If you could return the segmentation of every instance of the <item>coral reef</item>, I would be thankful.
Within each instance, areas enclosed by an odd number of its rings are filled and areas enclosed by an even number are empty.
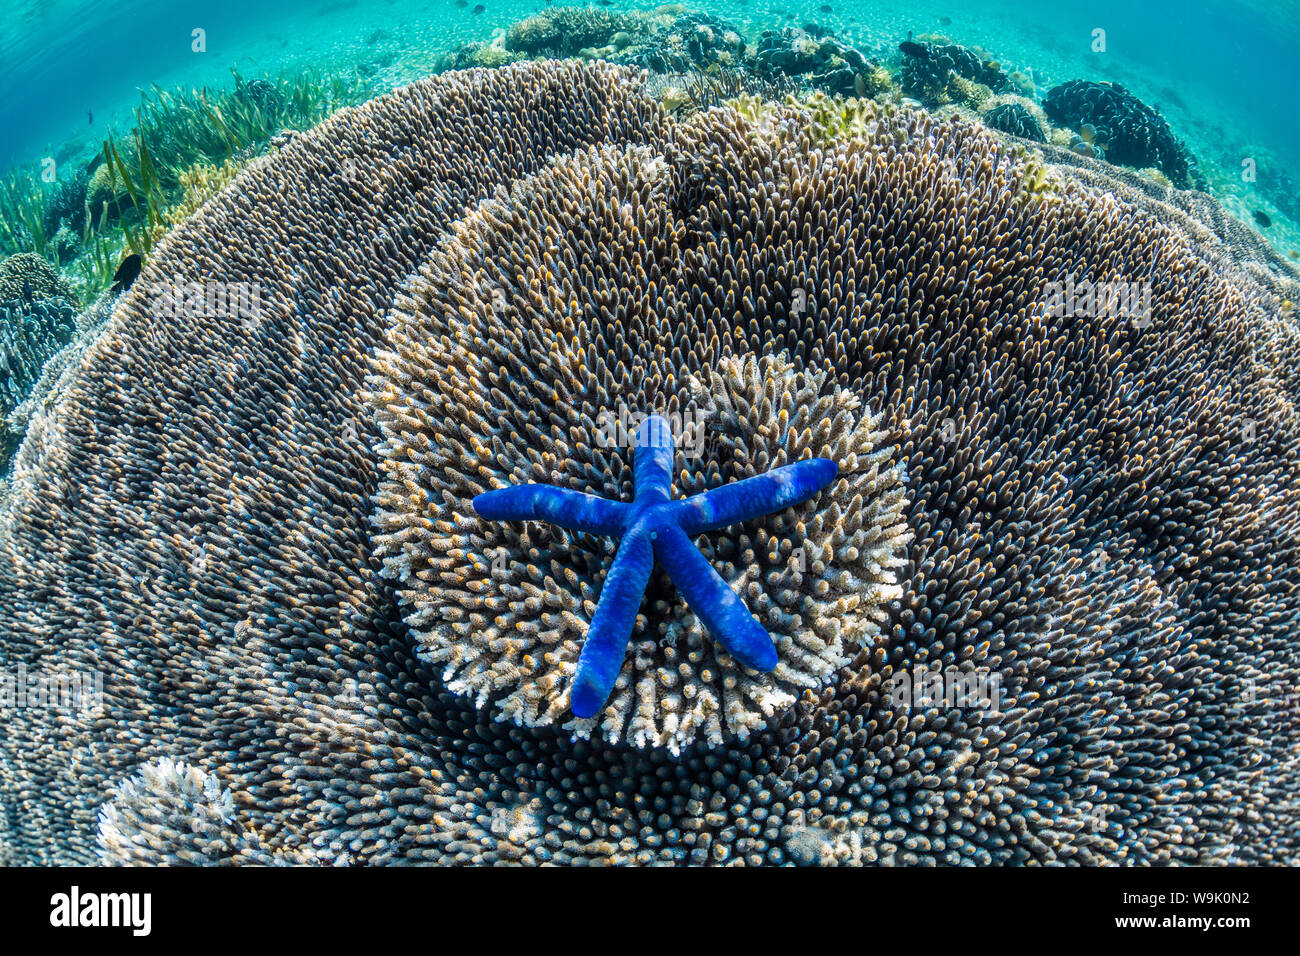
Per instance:
[[[30,302],[57,297],[75,302],[75,298],[66,282],[55,268],[40,256],[34,253],[18,253],[0,261],[0,301],[20,300]]]
[[[554,61],[442,76],[339,113],[260,160],[165,239],[78,366],[43,439],[47,454],[19,475],[0,525],[0,641],[9,665],[104,671],[104,714],[84,718],[14,707],[0,742],[1,854],[13,862],[88,862],[99,856],[99,807],[113,800],[102,845],[151,863],[244,834],[266,851],[372,863],[1296,863],[1297,852],[1295,639],[1300,610],[1300,435],[1292,402],[1300,387],[1300,334],[1277,310],[1277,277],[1235,262],[1138,186],[1106,190],[1102,171],[1054,163],[1055,201],[1016,196],[1029,162],[982,126],[883,107],[844,141],[825,142],[798,103],[770,109],[754,121],[726,107],[670,121],[628,70]],[[611,381],[632,407],[673,410],[715,394],[721,362],[786,354],[794,389],[849,395],[874,412],[898,471],[910,544],[876,634],[819,690],[809,689],[741,741],[641,749],[503,721],[449,690],[418,652],[402,603],[373,551],[385,448],[362,378],[424,295],[443,303],[454,334],[413,344],[422,362],[459,347],[537,369],[537,401],[512,413],[529,434],[497,427],[510,392],[420,390],[419,399],[453,404],[485,439],[443,451],[457,472],[484,477],[515,463],[551,476]],[[262,285],[265,307],[251,330],[226,314],[178,324],[149,313],[149,283],[189,281],[200,274]],[[1050,310],[1050,289],[1074,275],[1092,282],[1149,281],[1149,315]],[[204,774],[154,820],[129,811],[119,783],[168,757]],[[710,485],[769,468],[775,446],[743,442],[704,455]],[[521,321],[513,341],[483,337],[499,293]],[[602,484],[623,463],[593,454],[568,480]],[[220,812],[228,789],[236,812],[194,840],[192,807]],[[783,432],[775,399],[751,415],[771,443]],[[413,472],[409,492],[437,534],[436,507]],[[536,313],[568,336],[548,340],[521,320]],[[952,677],[984,689],[953,696]]]
[[[868,60],[862,53],[832,36],[814,37],[802,29],[786,28],[778,31],[765,31],[756,43],[752,58],[755,70],[762,76],[805,76],[812,87],[832,94],[853,95],[880,95],[890,87],[888,74],[878,64]]]
[[[75,329],[76,306],[64,298],[47,298],[32,302],[19,299],[0,302],[0,475],[5,472],[21,433],[10,429],[6,424],[9,417],[30,395],[46,362],[72,339]]]
[[[944,42],[918,42],[909,40],[900,45],[904,57],[899,79],[903,93],[928,105],[940,105],[947,102],[962,102],[977,108],[982,95],[974,86],[984,87],[992,94],[1008,92],[1012,84],[996,63],[986,60],[980,50]]]
[[[1155,111],[1122,86],[1116,83],[1073,80],[1049,89],[1043,103],[1044,112],[1055,123],[1077,129],[1087,126],[1093,129],[1098,142],[1104,145],[1105,157],[1110,162],[1140,169],[1150,167],[1159,168],[1177,188],[1186,189],[1194,185],[1192,171],[1194,161],[1184,144],[1176,139],[1167,122]]]
[[[723,19],[704,13],[682,12],[665,25],[660,25],[658,18],[650,18],[646,34],[619,48],[610,58],[615,62],[636,66],[658,73],[678,73],[690,70],[710,71],[729,70],[741,65],[746,51],[746,45],[736,27]]]
[[[627,503],[545,484],[513,485],[481,493],[472,500],[474,511],[487,520],[520,522],[539,519],[568,531],[618,538],[617,551],[601,589],[569,686],[570,707],[579,719],[593,718],[604,709],[625,664],[627,647],[655,563],[661,566],[714,642],[747,671],[767,673],[778,665],[777,646],[729,585],[703,557],[690,539],[700,534],[769,517],[810,500],[835,479],[838,465],[829,458],[805,459],[683,499],[672,499],[673,474],[676,470],[676,447],[668,420],[652,414],[641,423],[635,440],[634,501]]]
[[[602,47],[610,44],[615,34],[639,29],[642,21],[630,15],[591,8],[557,7],[511,25],[505,37],[505,50],[537,57],[574,57],[585,48]]]
[[[994,99],[987,104],[982,116],[983,121],[991,127],[1015,136],[1041,143],[1047,142],[1047,123],[1042,111],[1037,105],[1022,97],[1014,96],[1002,96]]]

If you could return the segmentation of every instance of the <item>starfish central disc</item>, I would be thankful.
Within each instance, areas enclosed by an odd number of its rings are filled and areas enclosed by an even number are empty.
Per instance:
[[[616,537],[619,543],[615,559],[606,578],[577,665],[570,696],[570,708],[578,718],[594,717],[606,704],[622,665],[647,583],[657,561],[714,638],[744,667],[764,673],[773,669],[779,660],[773,639],[691,541],[695,535],[778,512],[811,499],[835,479],[839,466],[828,458],[808,459],[680,500],[670,497],[675,446],[667,420],[652,414],[638,428],[634,459],[635,496],[631,504],[543,484],[517,485],[480,494],[472,500],[476,513],[489,520],[542,520],[570,530]]]

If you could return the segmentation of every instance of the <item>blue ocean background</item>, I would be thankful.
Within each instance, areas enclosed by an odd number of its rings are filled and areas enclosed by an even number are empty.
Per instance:
[[[793,2],[708,0],[687,4],[753,29],[814,22],[870,53],[891,53],[908,32],[943,31],[958,43],[979,44],[1009,68],[1032,68],[1055,84],[1073,78],[1118,81],[1158,108],[1199,159],[1208,183],[1229,209],[1247,219],[1255,208],[1270,208],[1238,174],[1243,158],[1255,158],[1260,178],[1281,174],[1300,182],[1300,127],[1295,114],[1300,85],[1300,1],[1228,0],[1086,0],[984,0],[976,4],[940,0]],[[43,157],[93,151],[110,131],[129,130],[142,87],[229,87],[234,64],[246,77],[309,64],[330,72],[379,58],[386,66],[380,77],[392,86],[433,70],[438,55],[458,43],[482,39],[545,6],[538,0],[482,0],[482,13],[448,0],[221,0],[6,0],[0,24],[0,168],[39,164]],[[1093,30],[1106,30],[1106,52],[1092,52]],[[193,30],[205,30],[206,52],[193,52]],[[614,3],[612,9],[654,5]]]

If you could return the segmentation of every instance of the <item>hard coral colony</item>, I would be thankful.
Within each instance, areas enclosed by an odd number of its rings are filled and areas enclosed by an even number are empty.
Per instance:
[[[676,502],[671,501],[675,449],[668,421],[652,414],[641,426],[636,437],[635,500],[629,505],[549,486],[531,484],[486,492],[472,501],[476,513],[491,520],[544,520],[571,530],[619,537],[617,557],[609,569],[572,682],[570,707],[577,718],[592,718],[604,707],[620,671],[641,598],[656,560],[665,567],[674,584],[717,640],[743,667],[760,672],[770,671],[777,665],[777,649],[761,625],[747,611],[736,594],[690,543],[696,535],[765,516],[805,502],[836,478],[837,463],[825,457],[802,461]]]
[[[104,710],[69,721],[19,707],[0,738],[0,863],[605,863],[761,864],[1272,863],[1296,859],[1296,725],[1241,702],[1283,697],[1300,676],[1300,438],[1294,413],[1300,336],[1275,305],[1297,297],[1295,276],[1260,267],[1215,211],[1048,143],[1049,118],[1104,129],[1112,155],[1190,181],[1188,155],[1123,88],[1062,88],[1045,114],[990,62],[959,46],[908,38],[902,81],[914,95],[973,104],[986,123],[882,100],[742,97],[670,116],[635,68],[545,59],[426,78],[349,109],[220,174],[226,188],[178,216],[105,326],[35,406],[0,509],[0,643],[7,665],[105,674]],[[644,22],[616,13],[552,11],[508,30],[493,62],[622,34],[610,48],[652,58]],[[829,93],[890,84],[887,71],[843,45],[790,30],[764,33],[756,54],[771,64],[791,59]],[[210,274],[261,290],[255,321],[219,311],[181,323],[151,311],[149,288],[184,286]],[[673,15],[665,25],[684,64],[745,52],[726,24]],[[1052,303],[1078,287],[1149,281],[1149,315]],[[69,316],[48,303],[5,338],[6,356],[63,346]],[[645,420],[621,446],[603,440],[601,421],[627,410]],[[987,689],[979,704],[929,695],[933,678]]]

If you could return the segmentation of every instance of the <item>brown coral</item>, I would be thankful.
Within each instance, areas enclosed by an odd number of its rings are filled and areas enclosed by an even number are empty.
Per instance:
[[[585,286],[617,289],[621,299],[604,303],[641,327],[665,326],[671,319],[637,286],[618,282],[647,248],[663,250],[678,225],[668,209],[669,171],[663,159],[644,146],[580,154],[537,176],[504,207],[488,204],[469,220],[397,307],[390,352],[381,352],[374,379],[382,434],[377,547],[411,612],[407,618],[428,660],[445,666],[450,688],[483,703],[495,699],[502,716],[527,726],[564,722],[579,734],[680,749],[699,735],[717,745],[725,735],[745,737],[808,688],[817,689],[878,633],[882,604],[899,596],[893,575],[906,535],[900,521],[902,494],[878,421],[855,395],[828,385],[826,373],[797,373],[786,360],[724,357],[700,376],[645,382],[629,372],[640,360],[631,342],[608,343],[603,322],[574,315]],[[626,416],[629,407],[661,409],[687,426],[688,454],[675,482],[683,497],[808,456],[831,456],[842,468],[821,514],[811,504],[714,537],[702,550],[774,636],[782,661],[770,676],[747,673],[706,639],[702,625],[663,577],[649,591],[614,695],[601,718],[578,722],[567,712],[569,683],[612,552],[603,540],[557,530],[484,526],[469,503],[473,496],[501,484],[537,481],[617,499],[631,483],[630,452],[605,447],[605,424]],[[587,258],[575,222],[590,224],[601,260]],[[537,238],[562,235],[575,244],[564,250],[531,246]],[[683,278],[664,274],[676,298],[688,295]],[[563,222],[529,223],[553,209],[563,210]],[[510,293],[484,273],[516,276]]]
[[[1248,269],[1135,190],[1082,187],[1061,167],[1054,203],[1023,194],[1026,163],[990,132],[898,109],[864,120],[852,140],[828,143],[797,105],[751,121],[723,108],[670,124],[624,71],[550,63],[441,77],[338,115],[252,167],[163,242],[65,396],[47,462],[25,475],[0,545],[0,641],[10,662],[106,670],[106,715],[81,722],[16,708],[0,745],[6,854],[22,861],[91,859],[97,808],[139,764],[173,754],[241,796],[234,823],[269,852],[340,847],[356,862],[1045,863],[1295,862],[1295,712],[1282,705],[1296,683],[1300,582],[1300,443],[1287,407],[1300,390],[1300,338],[1274,307],[1278,285],[1267,269]],[[648,222],[637,268],[616,285],[600,283],[593,225],[572,216],[551,244],[577,277],[577,313],[600,330],[588,370],[608,351],[636,354],[628,394],[664,395],[733,357],[777,355],[877,410],[905,468],[906,522],[915,535],[882,631],[820,692],[808,693],[744,740],[671,752],[573,740],[562,729],[501,723],[445,689],[423,659],[370,549],[380,435],[360,397],[362,376],[399,288],[469,216],[501,217],[515,195],[594,145],[613,155],[646,145],[669,167],[672,232]],[[254,330],[223,316],[179,326],[149,316],[142,283],[189,280],[198,272],[264,284],[268,308]],[[1151,282],[1150,317],[1052,308],[1050,286],[1068,279]],[[898,681],[920,672],[996,680],[996,702],[897,700]],[[510,297],[546,302],[551,288],[484,270]],[[147,842],[160,860],[189,839],[165,828]],[[563,194],[527,216],[540,226],[580,200]],[[617,235],[629,250],[642,227],[634,215]],[[654,303],[653,311],[629,311],[629,295]]]
[[[56,268],[36,253],[19,253],[0,260],[0,301],[29,301],[52,298],[63,298],[75,304],[76,300],[69,287]]]

